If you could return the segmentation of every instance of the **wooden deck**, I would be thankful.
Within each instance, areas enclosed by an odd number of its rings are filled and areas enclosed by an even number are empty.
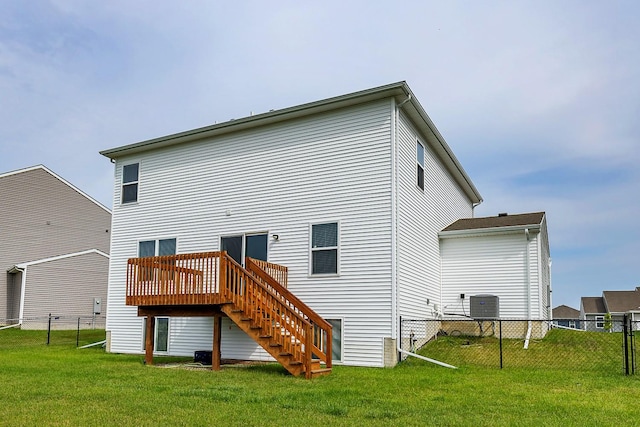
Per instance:
[[[223,252],[209,252],[142,258],[128,259],[126,304],[138,306],[138,315],[147,317],[146,363],[152,364],[155,316],[205,316],[214,317],[213,340],[213,370],[220,369],[221,317],[228,317],[294,375],[304,375],[309,378],[330,373],[332,365],[331,354],[332,330],[329,324],[287,289],[288,273],[284,266],[247,258],[244,268]]]

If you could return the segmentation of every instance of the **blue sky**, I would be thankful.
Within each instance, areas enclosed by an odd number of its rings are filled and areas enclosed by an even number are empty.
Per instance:
[[[554,305],[566,304],[579,308],[579,296],[595,296],[608,289],[632,289],[640,284],[640,91],[640,3],[635,1],[422,1],[226,2],[194,1],[173,3],[161,1],[5,0],[0,11],[0,173],[42,163],[110,207],[113,176],[112,164],[97,151],[159,136],[398,81],[406,80],[477,186],[486,201],[476,209],[477,216],[536,211],[547,211],[553,262]]]

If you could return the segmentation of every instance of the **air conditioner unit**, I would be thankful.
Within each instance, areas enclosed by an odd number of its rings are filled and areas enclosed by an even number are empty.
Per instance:
[[[494,295],[476,295],[470,297],[470,314],[473,319],[495,319],[499,318],[499,297]]]

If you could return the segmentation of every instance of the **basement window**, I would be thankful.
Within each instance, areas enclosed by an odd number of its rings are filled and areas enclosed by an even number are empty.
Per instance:
[[[135,164],[124,165],[122,175],[122,195],[121,199],[123,204],[137,202],[138,196],[139,168],[139,163],[133,163]]]
[[[418,139],[416,142],[416,149],[417,171],[417,185],[420,189],[424,190],[424,155],[425,149],[421,142]]]

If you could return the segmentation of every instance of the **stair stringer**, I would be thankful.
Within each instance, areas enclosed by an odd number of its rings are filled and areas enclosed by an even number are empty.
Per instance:
[[[290,373],[295,376],[305,374],[304,360],[297,360],[292,353],[285,351],[282,345],[272,336],[272,331],[255,324],[239,307],[232,303],[222,305],[221,309],[235,324],[257,343]],[[314,359],[311,366],[311,372],[317,371],[324,373],[320,368],[320,362]],[[293,343],[293,345],[301,346],[301,343]]]

